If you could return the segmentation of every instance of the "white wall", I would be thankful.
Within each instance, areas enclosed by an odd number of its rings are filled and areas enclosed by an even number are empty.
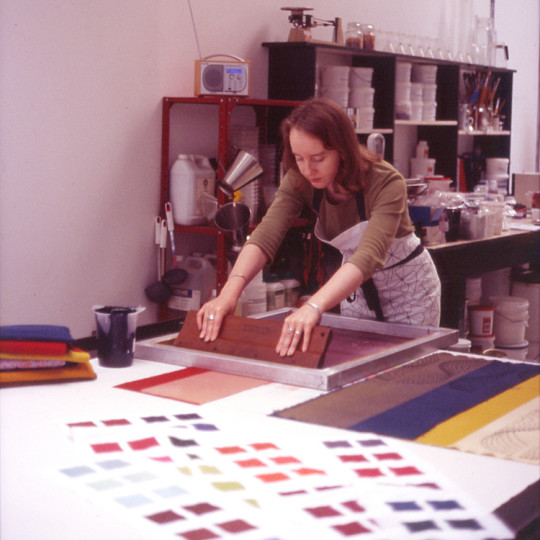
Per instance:
[[[144,287],[156,278],[152,223],[159,205],[160,102],[163,95],[190,96],[193,92],[193,62],[198,53],[187,0],[95,0],[91,2],[56,0],[5,0],[0,5],[0,324],[48,323],[68,325],[76,338],[90,335],[95,326],[90,306],[101,303],[149,306],[139,320],[143,324],[155,319],[156,309],[144,296]],[[286,14],[274,0],[191,0],[202,55],[224,52],[248,58],[253,62],[252,97],[266,98],[266,50],[259,45],[265,41],[286,41],[289,28]],[[538,0],[497,0],[496,22],[499,38],[510,46],[510,68],[516,69],[513,124],[512,167],[515,172],[534,170],[538,100],[538,23],[540,12]],[[457,1],[393,0],[343,0],[337,4],[312,0],[313,14],[318,18],[369,21],[379,28],[410,33],[456,36],[459,31]],[[472,4],[475,15],[489,15],[489,0],[462,0]],[[331,29],[315,29],[314,38],[330,39]]]

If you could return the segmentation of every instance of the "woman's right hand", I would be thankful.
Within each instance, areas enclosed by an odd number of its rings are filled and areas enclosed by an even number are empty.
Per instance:
[[[205,341],[214,341],[217,337],[224,319],[226,315],[234,312],[237,302],[226,297],[222,294],[217,297],[205,303],[197,313],[197,323],[200,333],[199,337]]]

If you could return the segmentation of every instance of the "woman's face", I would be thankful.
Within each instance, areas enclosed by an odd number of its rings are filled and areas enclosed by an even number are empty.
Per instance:
[[[318,138],[304,131],[292,127],[289,136],[289,142],[298,168],[302,175],[317,189],[324,189],[332,185],[337,175],[340,162],[339,151],[325,148],[322,141]]]

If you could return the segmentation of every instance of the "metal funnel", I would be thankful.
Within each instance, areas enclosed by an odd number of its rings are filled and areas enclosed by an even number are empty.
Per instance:
[[[242,203],[236,202],[230,202],[219,208],[215,215],[214,220],[217,227],[223,231],[232,233],[233,241],[232,251],[236,252],[240,251],[247,237],[249,225],[249,221],[251,212],[248,206]]]
[[[223,179],[219,181],[219,187],[228,195],[232,197],[236,191],[242,188],[263,174],[263,169],[255,157],[251,154],[243,150],[240,150],[231,166],[226,173]]]

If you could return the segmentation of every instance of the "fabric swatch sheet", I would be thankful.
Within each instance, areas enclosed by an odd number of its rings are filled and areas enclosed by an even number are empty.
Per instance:
[[[173,414],[145,417],[85,419],[67,425],[75,450],[74,460],[55,472],[58,479],[94,504],[118,508],[118,514],[143,531],[153,538],[182,538],[187,540],[226,539],[294,540],[301,538],[334,539],[488,539],[505,539],[513,536],[504,524],[455,487],[451,481],[409,455],[391,439],[369,434],[308,425],[270,417],[262,417],[255,423],[251,417],[232,419],[182,403]]]

